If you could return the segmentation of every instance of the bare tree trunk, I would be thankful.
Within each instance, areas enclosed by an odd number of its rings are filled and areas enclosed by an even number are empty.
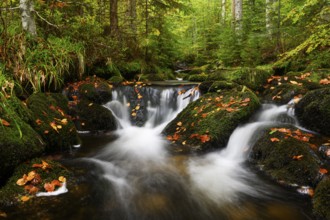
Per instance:
[[[226,19],[226,0],[221,0],[221,17],[222,23],[225,23]]]
[[[136,34],[137,29],[136,24],[137,15],[136,6],[137,5],[136,0],[129,0],[129,5],[128,14],[130,21],[130,28],[134,35],[135,34]]]
[[[21,17],[22,25],[23,29],[29,33],[33,36],[36,36],[37,34],[35,21],[34,16],[34,6],[33,1],[29,0],[20,0]]]
[[[266,29],[269,36],[272,36],[273,30],[272,18],[273,6],[273,0],[266,0]]]
[[[145,0],[145,37],[147,41],[149,34],[149,5],[148,0]],[[146,45],[145,50],[145,62],[148,64],[149,61],[148,48],[149,50],[148,45]]]
[[[242,25],[241,20],[242,22],[242,17],[243,9],[242,0],[234,0],[234,13],[235,17],[234,15],[235,25],[235,30],[237,30],[238,31],[242,29]]]
[[[118,22],[118,1],[116,0],[110,0],[110,32],[112,36],[117,36],[119,31]]]

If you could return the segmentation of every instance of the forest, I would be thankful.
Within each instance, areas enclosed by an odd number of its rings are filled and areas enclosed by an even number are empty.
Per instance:
[[[45,219],[229,219],[330,219],[330,89],[330,0],[53,0],[0,0],[0,219]]]

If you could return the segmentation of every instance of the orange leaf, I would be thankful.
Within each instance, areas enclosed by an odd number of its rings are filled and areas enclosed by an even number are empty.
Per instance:
[[[36,175],[36,172],[34,171],[30,171],[32,172],[29,172],[27,177],[27,181],[30,181],[34,179]]]
[[[200,134],[191,134],[190,138],[192,138],[197,137],[198,139],[199,135]]]
[[[44,170],[52,168],[51,167],[48,163],[43,160],[42,159],[42,163],[40,164],[33,164],[32,167],[35,168],[42,168]]]
[[[48,192],[53,192],[55,189],[55,185],[54,185],[51,183],[45,183],[44,185],[44,189]]]
[[[27,179],[27,175],[25,173],[22,178],[18,180],[17,180],[16,184],[20,186],[24,186],[28,181]]]
[[[303,155],[296,155],[291,158],[294,160],[301,160],[303,157]]]
[[[250,102],[250,98],[246,98],[241,102],[243,103]]]
[[[51,183],[52,185],[61,187],[62,185],[62,183],[58,180],[53,180]]]
[[[58,130],[56,123],[54,121],[50,123],[50,126],[58,133],[59,133]]]
[[[322,174],[327,174],[328,172],[328,170],[323,168],[320,168],[319,172]]]
[[[49,132],[50,131],[46,130],[45,129],[44,134],[48,134]]]
[[[208,135],[200,135],[200,137],[199,137],[202,143],[204,143],[210,141],[210,136]]]
[[[281,141],[277,138],[270,138],[271,142],[278,142]]]
[[[3,119],[0,120],[1,122],[1,124],[7,127],[11,126],[9,125],[11,124],[7,121]]]
[[[29,194],[36,194],[39,190],[39,188],[35,186],[31,185],[28,185],[23,188],[27,191],[28,191]]]
[[[208,114],[209,113],[203,113],[202,116],[202,118],[206,118]]]
[[[225,109],[227,110],[226,111],[231,113],[232,112],[237,111],[233,108],[229,107]]]
[[[22,202],[25,202],[29,200],[31,198],[28,196],[22,196],[21,199]]]
[[[41,125],[42,123],[43,122],[39,119],[37,119],[36,122],[37,125]]]

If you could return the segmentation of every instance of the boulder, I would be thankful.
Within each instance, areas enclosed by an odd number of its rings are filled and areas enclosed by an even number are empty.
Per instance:
[[[313,205],[313,212],[317,219],[330,219],[330,178],[328,177],[326,178],[324,178],[317,186],[315,190],[315,193],[312,201]]]
[[[245,87],[241,90],[236,88],[229,90],[224,90],[219,93],[207,93],[194,102],[189,104],[176,118],[167,125],[163,132],[169,140],[181,146],[191,152],[205,151],[211,148],[221,148],[225,147],[232,132],[238,125],[246,120],[259,108],[260,104],[258,99],[255,94]]]
[[[46,93],[37,93],[32,95],[28,98],[27,103],[28,108],[32,111],[33,115],[32,127],[41,135],[43,139],[47,144],[46,149],[47,152],[53,152],[70,149],[72,145],[76,145],[80,143],[80,140],[76,131],[74,124],[67,113],[68,113],[68,101],[62,94],[54,93],[44,94]]]
[[[75,123],[78,130],[87,131],[111,131],[116,130],[117,126],[116,124],[116,120],[111,111],[104,107],[100,105],[99,105],[85,100],[81,100],[74,109]]]
[[[303,132],[292,127],[287,128],[274,128],[264,131],[260,139],[256,142],[251,151],[249,157],[251,162],[259,166],[262,171],[278,182],[284,183],[286,185],[312,186],[313,187],[317,184],[320,178],[320,174],[319,172],[321,161],[311,149],[308,142],[310,135]]]
[[[30,125],[25,122],[29,120],[29,111],[16,97],[12,96],[11,98],[1,103],[7,107],[0,107],[0,156],[1,160],[0,173],[0,185],[2,185],[5,181],[11,174],[16,166],[25,161],[32,158],[40,155],[44,152],[45,144],[40,136],[34,131]],[[22,120],[25,119],[26,121]]]
[[[326,135],[330,135],[330,87],[314,90],[309,92],[296,104],[295,109],[295,113],[298,119],[302,126],[306,127],[306,128],[320,133]]]

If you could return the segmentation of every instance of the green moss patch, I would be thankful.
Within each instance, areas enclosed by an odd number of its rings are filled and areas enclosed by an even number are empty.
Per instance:
[[[249,90],[239,91],[236,88],[231,90],[227,90],[220,93],[210,93],[206,94],[194,102],[189,104],[173,121],[168,124],[164,131],[170,141],[174,142],[179,145],[188,147],[192,151],[203,151],[212,148],[220,148],[225,146],[233,130],[241,123],[242,123],[251,116],[260,105],[259,101],[255,94]]]
[[[33,120],[32,127],[42,136],[43,140],[47,143],[46,150],[48,152],[53,152],[70,149],[71,146],[80,143],[80,140],[77,134],[74,124],[67,113],[68,111],[68,101],[62,94],[52,93],[50,94],[38,93],[30,96],[27,101],[28,108],[32,111],[33,115]]]
[[[75,109],[76,109],[76,117],[77,115],[76,125],[79,130],[96,131],[103,130],[112,131],[116,129],[117,128],[116,121],[110,110],[104,107],[97,104],[83,100],[78,103],[78,104]]]
[[[324,178],[318,185],[316,188],[315,193],[313,199],[313,211],[316,216],[321,219],[330,219],[330,179],[328,178]]]
[[[330,135],[330,88],[325,88],[323,89],[314,90],[309,92],[299,101],[295,107],[295,112],[298,119],[300,123],[304,126],[309,129],[326,135]]]
[[[289,185],[297,184],[298,185],[302,185],[315,186],[319,179],[320,160],[317,157],[312,151],[308,143],[308,134],[305,134],[294,128],[280,128],[276,129],[270,129],[266,131],[253,147],[250,156],[252,162],[262,167],[263,171],[274,179],[279,182],[283,182]]]

